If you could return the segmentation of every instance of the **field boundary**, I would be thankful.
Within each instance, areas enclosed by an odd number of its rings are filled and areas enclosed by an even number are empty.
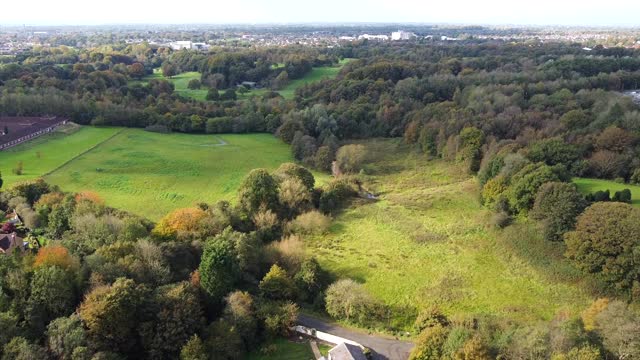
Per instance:
[[[44,177],[50,175],[59,170],[73,161],[82,156],[86,154],[100,146],[109,141],[126,130],[128,128],[123,128],[118,131],[104,140],[92,146],[78,154],[72,157],[60,165],[49,171],[41,175],[40,177]]]

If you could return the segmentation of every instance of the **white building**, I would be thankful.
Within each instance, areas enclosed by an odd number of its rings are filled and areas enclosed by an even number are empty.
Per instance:
[[[359,36],[358,35],[358,40],[366,39],[367,40],[371,40],[384,41],[389,40],[389,36],[387,35],[376,35],[364,34]]]
[[[414,33],[400,30],[393,32],[392,31],[391,40],[395,41],[402,40],[409,40],[417,36]]]
[[[176,50],[187,49],[191,49],[192,47],[192,42],[190,41],[174,41],[176,42],[172,42],[168,45],[170,45],[171,49]]]

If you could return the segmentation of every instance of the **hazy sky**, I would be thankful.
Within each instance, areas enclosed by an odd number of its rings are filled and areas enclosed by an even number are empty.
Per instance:
[[[406,22],[439,23],[573,25],[640,26],[640,0],[492,0],[318,0],[314,1],[292,0],[154,0],[109,0],[103,1],[69,0],[0,0],[0,25],[22,25],[57,24],[75,25],[129,23],[179,24],[190,23],[287,23],[326,22]]]

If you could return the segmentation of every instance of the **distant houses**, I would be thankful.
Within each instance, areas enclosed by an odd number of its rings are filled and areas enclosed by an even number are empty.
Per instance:
[[[401,30],[397,30],[399,31],[393,32],[392,31],[391,40],[395,41],[406,40],[410,40],[416,37],[417,37],[413,32],[409,32]]]
[[[169,43],[169,47],[173,50],[177,50],[176,51],[184,49],[191,50],[201,50],[205,51],[210,49],[210,45],[201,42],[183,41],[175,41]]]

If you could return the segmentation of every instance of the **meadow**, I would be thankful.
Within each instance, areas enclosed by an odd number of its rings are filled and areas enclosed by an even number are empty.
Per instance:
[[[198,202],[214,202],[218,200],[234,200],[240,183],[249,171],[255,168],[275,169],[282,163],[292,160],[288,145],[269,134],[227,135],[159,134],[137,129],[124,129],[116,136],[45,177],[46,181],[60,186],[63,190],[73,192],[92,190],[102,196],[107,205],[129,211],[156,220],[176,208],[191,206]]]
[[[576,185],[579,191],[584,194],[589,194],[598,191],[604,191],[609,190],[612,198],[616,191],[620,191],[626,189],[630,189],[632,196],[632,205],[636,206],[640,206],[640,186],[616,182],[615,181],[598,179],[584,178],[574,178],[573,181]]]
[[[365,187],[380,197],[375,201],[360,200],[337,216],[328,234],[306,239],[307,248],[334,276],[351,278],[363,283],[373,296],[395,309],[389,321],[390,327],[408,330],[417,310],[435,305],[450,316],[486,315],[526,322],[549,320],[561,311],[576,314],[589,304],[591,297],[583,277],[563,259],[563,243],[549,244],[540,238],[538,229],[531,223],[519,223],[501,232],[489,226],[491,213],[480,205],[478,200],[477,181],[456,165],[436,160],[428,161],[423,154],[415,154],[398,140],[375,140],[365,143],[373,159],[365,168]]]
[[[145,84],[154,79],[162,79],[167,80],[173,83],[177,94],[200,101],[205,101],[208,89],[204,86],[199,89],[188,89],[188,82],[194,79],[201,80],[201,73],[197,72],[187,72],[176,75],[170,78],[163,77],[162,72],[160,68],[156,68],[152,75],[145,76],[141,81],[133,81],[132,83],[140,83]],[[285,99],[293,99],[296,89],[306,84],[324,79],[335,78],[340,71],[343,65],[352,59],[343,59],[337,66],[331,67],[315,67],[307,74],[302,78],[290,81],[282,90],[278,91]],[[240,100],[249,98],[253,96],[260,96],[270,91],[266,88],[252,90],[244,94],[237,93]],[[285,66],[283,64],[278,64],[276,68]]]
[[[115,128],[80,127],[76,125],[69,125],[58,129],[52,133],[0,152],[0,169],[4,183],[4,187],[8,187],[17,182],[37,178],[54,170],[100,143],[117,134],[121,129]],[[23,175],[17,175],[12,171],[20,160],[23,164]]]

